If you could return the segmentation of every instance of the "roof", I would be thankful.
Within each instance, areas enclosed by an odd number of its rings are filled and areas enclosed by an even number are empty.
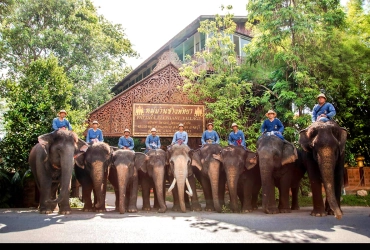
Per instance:
[[[166,51],[172,48],[175,48],[189,37],[198,31],[198,29],[200,26],[200,22],[209,19],[214,19],[216,15],[201,15],[192,22],[171,39],[143,62],[137,67],[133,70],[124,78],[114,86],[112,87],[111,91],[116,92],[120,86],[124,85],[125,83],[130,81],[132,77],[139,73],[143,68],[147,68],[150,64],[157,60],[158,57]],[[236,16],[232,19],[236,22],[246,22],[246,17]]]

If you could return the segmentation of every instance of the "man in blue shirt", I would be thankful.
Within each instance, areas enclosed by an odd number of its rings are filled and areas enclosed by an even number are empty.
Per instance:
[[[327,102],[326,101],[326,96],[322,93],[321,93],[317,96],[318,102],[319,103],[315,105],[312,112],[312,122],[320,121],[324,122],[334,119],[332,118],[336,115],[336,111],[334,107],[331,103]]]
[[[98,128],[98,121],[94,120],[92,124],[92,128],[89,128],[88,133],[87,131],[86,142],[89,143],[94,143],[99,141],[103,142],[104,140],[102,130]]]
[[[60,110],[58,116],[59,117],[54,118],[52,124],[52,128],[55,132],[56,131],[60,129],[64,129],[72,130],[72,127],[68,120],[64,118],[67,116],[67,112],[64,110]]]
[[[270,110],[265,114],[268,118],[263,123],[261,127],[261,133],[263,134],[267,132],[272,133],[280,138],[280,139],[285,140],[283,136],[284,128],[284,127],[281,121],[277,118],[276,117],[277,114],[276,113],[274,110]]]
[[[240,130],[238,129],[238,125],[236,123],[232,123],[232,127],[233,131],[229,134],[228,139],[228,145],[243,146],[245,150],[246,148],[245,136],[244,133]]]
[[[204,131],[202,135],[201,140],[202,146],[206,144],[219,144],[219,140],[220,140],[218,135],[216,131],[213,130],[213,123],[208,123],[207,126],[207,130]]]
[[[124,136],[122,136],[119,138],[118,147],[121,149],[129,150],[133,150],[134,148],[134,142],[132,138],[130,136],[130,131],[129,129],[125,129],[124,132]]]
[[[159,136],[156,135],[156,129],[154,128],[151,129],[151,134],[149,134],[146,138],[145,145],[146,143],[146,148],[145,153],[146,153],[151,149],[160,149],[161,147],[160,139]]]
[[[173,139],[171,145],[178,144],[186,144],[187,146],[188,140],[188,135],[186,131],[184,131],[184,126],[181,122],[179,125],[179,130],[174,134]]]

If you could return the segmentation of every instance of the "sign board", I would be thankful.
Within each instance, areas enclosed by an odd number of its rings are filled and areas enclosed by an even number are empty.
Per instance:
[[[133,103],[133,129],[132,136],[145,137],[150,134],[153,127],[157,129],[157,135],[161,137],[173,137],[174,133],[178,130],[178,126],[180,123],[184,124],[184,129],[188,134],[189,137],[201,137],[204,130],[205,130],[204,109],[204,105],[167,104],[159,104],[137,103]]]

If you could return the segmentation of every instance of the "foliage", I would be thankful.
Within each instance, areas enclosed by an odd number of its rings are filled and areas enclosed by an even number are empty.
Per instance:
[[[37,138],[39,135],[51,132],[51,122],[55,115],[54,111],[68,106],[67,104],[70,99],[72,86],[65,74],[62,68],[58,66],[58,62],[55,57],[51,57],[45,60],[41,59],[31,63],[29,67],[24,69],[23,76],[17,84],[17,82],[7,81],[7,99],[9,110],[4,114],[5,126],[7,132],[6,136],[0,143],[0,154],[3,158],[3,167],[9,171],[21,171],[23,174],[28,168],[28,155],[30,150],[37,142]]]
[[[132,44],[126,37],[122,25],[113,25],[102,16],[98,15],[96,9],[90,0],[20,0],[15,2],[14,11],[9,12],[1,28],[3,51],[0,51],[1,66],[8,69],[7,77],[16,77],[20,67],[28,67],[31,62],[41,58],[45,58],[52,54],[58,57],[60,63],[73,83],[73,97],[70,104],[73,110],[86,110],[91,111],[113,97],[109,89],[132,69],[126,66],[125,57],[135,57],[139,55],[132,48]]]
[[[206,108],[206,118],[213,121],[214,127],[218,133],[221,141],[227,141],[231,125],[235,121],[242,131],[246,126],[250,112],[250,107],[245,101],[253,99],[251,85],[250,83],[240,78],[241,68],[238,64],[236,58],[236,54],[234,50],[234,44],[229,36],[235,33],[236,25],[232,19],[233,15],[228,13],[224,16],[216,15],[214,20],[209,19],[201,22],[198,31],[209,36],[205,45],[206,49],[195,54],[194,60],[190,63],[180,68],[180,75],[185,77],[184,89],[192,100],[197,101],[204,101]],[[212,73],[206,70],[201,70],[198,74],[196,70],[199,65],[198,62],[205,61],[212,69]],[[232,10],[231,5],[225,9]]]
[[[73,198],[69,198],[69,203],[71,208],[83,208],[84,204],[79,198],[75,197]]]
[[[51,122],[55,115],[54,110],[66,107],[71,95],[71,90],[72,86],[65,74],[62,68],[58,66],[57,58],[52,56],[46,60],[42,59],[32,62],[28,68],[24,68],[23,77],[18,82],[7,81],[7,99],[9,110],[4,114],[5,126],[7,132],[5,138],[0,143],[0,154],[3,159],[0,166],[1,171],[11,173],[15,173],[12,180],[14,182],[22,180],[19,176],[26,174],[29,168],[28,163],[28,156],[31,149],[37,142],[37,137],[42,134],[51,132]]]
[[[3,160],[0,166],[0,172],[5,173],[14,172],[22,175],[28,168],[27,160],[29,151],[36,142],[39,135],[51,132],[51,122],[61,108],[68,111],[68,118],[74,130],[81,138],[87,127],[86,118],[89,112],[111,99],[113,95],[110,90],[112,86],[130,72],[132,68],[126,66],[125,58],[138,56],[137,52],[132,49],[132,44],[127,38],[121,25],[114,25],[98,14],[90,0],[20,0],[16,1],[5,0],[0,3],[0,69],[2,73],[0,81],[0,100],[6,100],[7,110],[4,115],[6,137],[1,141],[0,154]]]

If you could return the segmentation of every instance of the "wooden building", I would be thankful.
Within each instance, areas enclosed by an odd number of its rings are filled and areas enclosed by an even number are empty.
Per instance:
[[[145,139],[146,135],[150,134],[151,127],[155,127],[163,145],[163,139],[167,138],[167,141],[171,141],[173,135],[178,129],[179,122],[184,124],[184,130],[188,132],[189,138],[188,146],[192,148],[199,148],[200,138],[207,122],[204,115],[207,111],[202,103],[192,103],[181,88],[185,82],[179,74],[179,69],[184,64],[186,55],[192,56],[197,52],[205,49],[206,35],[198,32],[201,21],[215,18],[215,16],[200,16],[182,30],[178,34],[165,44],[112,88],[116,96],[90,113],[88,121],[98,120],[105,137],[121,137],[125,128],[130,129],[132,137]],[[239,58],[243,57],[242,47],[251,41],[250,32],[245,29],[246,17],[234,17],[234,22],[238,25],[235,34],[230,37],[236,45],[235,50]]]

